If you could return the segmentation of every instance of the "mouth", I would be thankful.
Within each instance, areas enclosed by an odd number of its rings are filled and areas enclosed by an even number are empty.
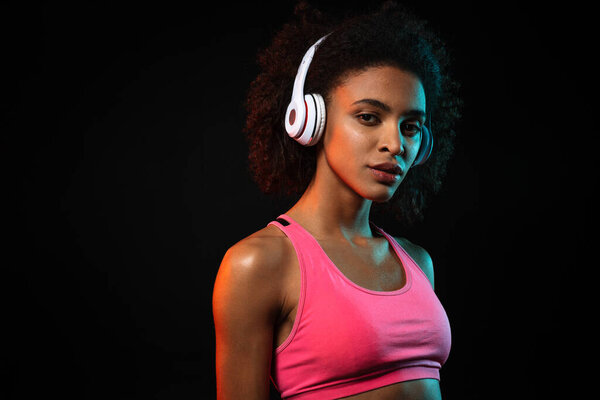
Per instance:
[[[403,170],[401,166],[395,163],[391,163],[387,162],[389,163],[383,163],[371,166],[370,167],[370,168],[375,170],[384,172],[388,174],[395,175],[402,175],[404,171]]]
[[[403,170],[398,164],[392,163],[382,163],[384,164],[379,164],[369,167],[372,174],[377,181],[384,184],[389,185],[394,184],[399,181],[402,174],[403,174]]]

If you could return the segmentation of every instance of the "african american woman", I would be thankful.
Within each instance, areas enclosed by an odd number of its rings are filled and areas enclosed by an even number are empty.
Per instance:
[[[428,251],[404,238],[390,235],[370,220],[372,208],[408,226],[422,220],[426,199],[439,190],[453,146],[453,125],[459,116],[458,84],[448,74],[449,62],[443,41],[424,22],[404,7],[388,2],[371,13],[334,19],[304,3],[296,5],[296,18],[284,26],[258,58],[261,70],[248,91],[246,133],[249,144],[250,170],[264,193],[298,194],[292,207],[228,249],[219,268],[213,292],[213,311],[216,333],[217,399],[268,400],[271,380],[283,399],[352,399],[441,400],[440,369],[450,355],[451,333],[447,315],[434,291],[434,268]]]

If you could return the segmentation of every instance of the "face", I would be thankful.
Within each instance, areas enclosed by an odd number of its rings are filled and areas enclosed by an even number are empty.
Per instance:
[[[425,93],[420,80],[413,74],[391,66],[369,68],[361,72],[350,75],[343,83],[333,90],[327,105],[327,124],[317,168],[329,168],[338,179],[342,183],[364,198],[378,202],[389,200],[402,182],[416,157],[421,141],[421,129],[425,121]]]

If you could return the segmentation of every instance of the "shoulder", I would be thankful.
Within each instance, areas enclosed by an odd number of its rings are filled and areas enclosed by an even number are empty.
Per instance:
[[[427,251],[422,247],[409,241],[408,239],[400,237],[393,237],[404,249],[411,257],[425,274],[428,278],[433,288],[434,286],[434,273],[433,262],[431,257]]]
[[[293,246],[285,234],[275,226],[270,225],[252,234],[241,240],[229,248],[224,255],[223,262],[228,265],[240,270],[246,270],[251,273],[266,274],[278,271],[282,267],[282,262],[289,256]]]
[[[231,305],[227,308],[243,309],[252,306],[255,311],[259,307],[271,315],[278,312],[281,305],[284,294],[282,290],[290,255],[295,253],[292,245],[284,234],[277,228],[271,225],[264,228],[239,241],[228,249],[224,255],[218,270],[214,286],[213,297],[213,307],[217,305]]]

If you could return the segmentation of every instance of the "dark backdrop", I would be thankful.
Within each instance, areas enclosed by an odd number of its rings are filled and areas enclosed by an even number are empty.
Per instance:
[[[262,196],[249,177],[242,133],[245,91],[258,70],[253,57],[292,14],[293,3],[283,2],[197,4],[101,2],[55,3],[2,3],[3,63],[2,146],[3,198],[8,201],[3,218],[3,332],[8,333],[2,357],[8,383],[1,388],[9,399],[28,399],[53,394],[65,399],[186,399],[215,397],[214,334],[211,307],[212,288],[220,260],[227,248],[284,212],[288,202]],[[560,360],[577,351],[572,332],[586,327],[573,311],[573,286],[581,287],[588,274],[581,254],[592,201],[594,157],[583,157],[594,144],[584,124],[594,111],[585,98],[590,92],[592,24],[585,23],[591,12],[572,2],[539,5],[513,0],[498,2],[450,2],[410,1],[417,11],[442,32],[455,57],[455,76],[463,83],[464,115],[457,129],[456,153],[442,191],[431,203],[424,223],[409,230],[392,220],[381,223],[388,232],[405,235],[429,250],[435,262],[437,292],[447,311],[453,330],[453,350],[441,373],[444,399],[543,398],[579,368]],[[370,9],[370,2],[318,2],[325,9]]]

